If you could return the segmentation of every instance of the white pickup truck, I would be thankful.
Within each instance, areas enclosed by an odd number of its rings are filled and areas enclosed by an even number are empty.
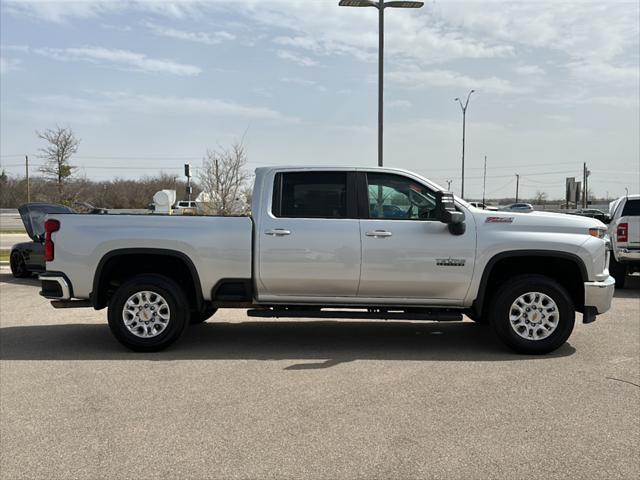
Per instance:
[[[629,195],[618,199],[610,204],[610,213],[609,234],[611,242],[610,270],[616,281],[616,287],[624,288],[627,275],[640,271],[640,195]]]
[[[609,275],[604,226],[599,220],[561,214],[493,212],[475,208],[428,180],[408,171],[383,168],[272,168],[257,168],[251,217],[218,217],[115,215],[101,216],[51,215],[46,223],[45,251],[47,272],[41,275],[42,293],[56,307],[108,307],[108,322],[115,337],[127,347],[141,351],[159,350],[176,341],[188,324],[206,321],[219,307],[248,308],[249,316],[266,317],[344,318],[461,321],[464,314],[479,323],[490,323],[501,340],[519,353],[540,354],[552,351],[564,343],[574,329],[575,312],[581,312],[584,324],[610,309],[615,280]]]

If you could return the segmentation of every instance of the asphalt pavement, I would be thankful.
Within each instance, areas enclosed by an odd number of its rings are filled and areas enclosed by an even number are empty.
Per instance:
[[[23,230],[24,226],[20,216],[17,209],[0,209],[0,232],[6,230]]]
[[[10,250],[14,244],[23,242],[27,242],[31,241],[29,236],[25,234],[0,234],[0,250]]]
[[[88,309],[54,310],[38,293],[38,281],[12,279],[5,267],[0,272],[0,478],[84,478],[302,479],[365,478],[394,479],[428,478],[449,479],[638,479],[640,462],[640,277],[632,278],[629,289],[616,293],[612,310],[589,326],[578,323],[568,343],[552,355],[537,357],[515,355],[502,346],[487,328],[468,321],[455,323],[316,321],[297,319],[286,321],[254,321],[241,310],[221,310],[208,323],[191,327],[177,345],[162,353],[136,354],[121,347],[110,335],[103,312]]]

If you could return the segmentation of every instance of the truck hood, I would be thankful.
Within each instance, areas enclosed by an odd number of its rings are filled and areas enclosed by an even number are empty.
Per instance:
[[[73,209],[59,204],[37,203],[28,203],[20,206],[18,210],[27,233],[32,240],[37,242],[41,240],[45,232],[44,225],[47,215],[52,214],[61,214],[76,213]]]
[[[472,213],[478,224],[491,223],[510,225],[514,228],[523,227],[527,229],[534,228],[538,231],[562,232],[571,233],[588,233],[589,228],[599,227],[606,230],[606,225],[600,221],[594,218],[558,213],[534,211],[529,213],[497,211],[489,211],[473,208]]]

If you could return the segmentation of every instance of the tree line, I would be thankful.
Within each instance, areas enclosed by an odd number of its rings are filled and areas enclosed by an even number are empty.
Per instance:
[[[77,175],[77,166],[73,164],[73,155],[77,153],[81,142],[71,128],[57,126],[35,134],[45,143],[36,156],[44,162],[39,171],[40,175],[29,178],[29,196],[26,177],[8,176],[3,169],[0,173],[0,208],[15,208],[27,202],[28,195],[31,202],[59,203],[73,207],[82,201],[98,207],[113,209],[147,209],[155,192],[165,189],[176,189],[177,199],[186,199],[186,182],[184,178],[161,172],[157,174],[136,179],[117,178],[105,181],[98,181]],[[247,151],[241,140],[228,148],[222,147],[206,152],[202,167],[191,182],[193,199],[203,191],[206,202],[204,206],[206,213],[221,215],[233,215],[247,212],[251,197],[250,175],[247,170]]]
[[[40,175],[29,179],[30,201],[35,202],[59,203],[74,207],[79,202],[86,202],[98,207],[113,209],[147,209],[155,192],[164,189],[176,189],[177,199],[186,199],[186,184],[184,177],[161,173],[136,179],[117,178],[106,181],[97,181],[76,175],[77,166],[73,164],[73,156],[78,152],[81,142],[71,128],[58,126],[35,134],[44,143],[37,156],[45,163],[39,168]],[[191,183],[193,200],[203,191],[206,202],[203,206],[204,213],[218,215],[231,215],[248,213],[251,196],[251,176],[247,170],[247,151],[242,140],[230,146],[207,150],[200,169]],[[25,177],[8,176],[3,169],[0,173],[0,208],[16,208],[27,201],[27,182]],[[540,205],[557,205],[558,209],[564,202],[560,200],[550,200],[546,192],[538,190],[533,198],[519,200]],[[515,198],[487,200],[492,204],[506,204],[515,202]],[[606,199],[598,199],[590,192],[590,197],[594,203],[607,203]]]

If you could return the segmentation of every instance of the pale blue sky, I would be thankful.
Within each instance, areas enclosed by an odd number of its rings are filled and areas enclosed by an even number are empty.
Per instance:
[[[225,145],[245,135],[251,167],[276,164],[376,165],[377,21],[375,9],[338,8],[338,0],[276,1],[205,1],[57,2],[1,0],[1,161],[8,172],[22,175],[22,155],[29,154],[34,164],[39,143],[33,131],[57,125],[71,126],[83,141],[74,162],[90,178],[134,177],[162,170],[179,175],[186,160],[197,166],[207,148]],[[488,155],[487,196],[514,195],[516,172],[521,174],[521,195],[530,196],[540,189],[562,197],[565,176],[580,176],[584,160],[592,170],[591,185],[596,194],[614,196],[640,189],[639,2],[483,2],[428,1],[421,10],[388,10],[386,16],[385,165],[412,169],[442,184],[451,178],[453,191],[460,189],[461,111],[453,99],[475,89],[467,115],[467,197],[481,197],[483,156]]]

